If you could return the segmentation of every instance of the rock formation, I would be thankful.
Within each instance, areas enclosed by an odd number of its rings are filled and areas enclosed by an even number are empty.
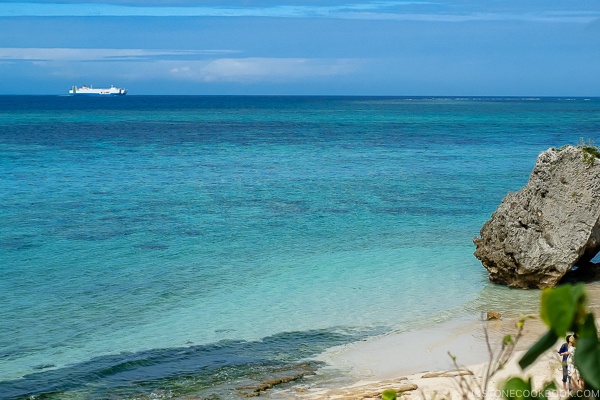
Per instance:
[[[473,238],[476,248],[475,255],[488,271],[491,282],[522,288],[541,288],[554,286],[576,265],[578,270],[589,271],[598,267],[591,262],[600,249],[600,154],[595,146],[580,145],[548,150],[540,154],[526,186],[517,192],[508,194],[480,231],[480,238]]]

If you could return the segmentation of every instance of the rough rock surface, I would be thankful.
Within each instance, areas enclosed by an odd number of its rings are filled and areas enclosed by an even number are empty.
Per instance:
[[[554,286],[576,265],[578,270],[593,269],[597,266],[590,261],[600,250],[600,160],[585,150],[586,146],[568,146],[561,149],[550,149],[540,154],[527,184],[516,193],[509,193],[481,229],[479,238],[473,238],[476,248],[475,255],[488,271],[490,281],[514,287],[529,288],[541,288]]]

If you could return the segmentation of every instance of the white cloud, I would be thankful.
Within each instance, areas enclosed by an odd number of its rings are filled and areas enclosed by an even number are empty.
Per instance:
[[[73,48],[0,48],[0,60],[19,60],[42,61],[116,61],[137,60],[152,59],[168,57],[181,57],[235,53],[235,51],[227,50],[157,50],[135,49],[95,49]]]
[[[416,4],[429,4],[429,2],[413,1],[389,1],[354,3],[338,5],[283,5],[261,6],[240,6],[234,3],[229,6],[138,6],[111,4],[103,4],[100,0],[96,3],[27,2],[21,3],[0,3],[0,16],[71,16],[75,17],[96,16],[186,16],[210,17],[214,16],[229,17],[242,17],[246,16],[261,17],[313,17],[317,16],[334,17],[341,16],[349,10],[380,10]]]
[[[196,62],[181,66],[171,67],[170,74],[174,77],[180,79],[207,82],[238,82],[283,81],[296,80],[308,77],[323,77],[343,75],[353,72],[359,67],[359,61],[352,59],[321,59],[299,58],[223,58],[205,62]]]
[[[236,58],[230,57],[218,58],[219,55],[235,53],[235,51],[215,50],[210,51],[119,49],[34,48],[0,48],[0,63],[26,62],[46,70],[48,74],[73,78],[88,76],[113,76],[129,80],[148,79],[171,79],[194,82],[231,82],[242,83],[265,82],[287,82],[300,80],[304,78],[329,77],[351,74],[361,68],[364,61],[348,58],[321,59],[317,58]]]

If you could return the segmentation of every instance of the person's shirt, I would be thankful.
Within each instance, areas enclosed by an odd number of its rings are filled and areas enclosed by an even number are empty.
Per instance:
[[[573,357],[572,356],[574,355],[576,348],[575,346],[569,346],[568,348],[569,356]]]
[[[564,353],[568,353],[569,351],[568,343],[565,342],[560,348],[558,352],[562,357],[562,361],[565,362],[569,359],[568,358],[569,354],[562,355],[563,354]]]

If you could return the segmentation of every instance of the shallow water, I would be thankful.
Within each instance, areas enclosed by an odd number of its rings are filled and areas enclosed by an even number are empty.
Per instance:
[[[216,395],[229,396],[232,383],[280,363],[290,367],[329,346],[387,330],[412,329],[423,321],[445,320],[457,314],[484,311],[489,304],[513,302],[515,310],[533,308],[538,298],[488,286],[485,270],[473,256],[472,240],[506,193],[524,186],[539,151],[596,136],[600,130],[600,100],[554,99],[303,97],[218,97],[132,96],[114,99],[3,95],[0,99],[0,278],[0,387],[16,395],[58,391],[60,398],[88,396],[93,393],[122,398],[136,393],[172,395],[216,384]],[[265,346],[257,355],[238,356],[245,346]],[[232,350],[219,353],[224,342]],[[85,371],[73,378],[73,370]]]

